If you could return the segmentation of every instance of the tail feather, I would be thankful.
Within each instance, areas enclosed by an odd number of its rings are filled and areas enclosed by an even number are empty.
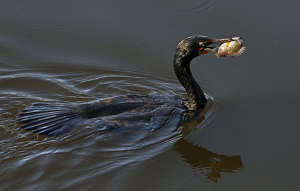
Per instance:
[[[21,128],[24,128],[26,130],[31,130],[40,128],[45,127],[52,125],[53,125],[65,122],[66,121],[70,120],[70,117],[68,116],[64,116],[60,117],[53,117],[42,120],[34,121],[32,121],[26,124],[21,126]]]
[[[39,128],[32,131],[34,133],[36,133],[40,135],[50,135],[48,136],[55,135],[59,135],[67,132],[73,129],[77,123],[76,124],[73,122],[79,122],[83,120],[81,119],[77,119],[76,121],[74,117],[73,119],[70,119],[64,123],[61,123],[53,124],[49,126],[43,128]]]
[[[52,125],[45,126],[38,128],[37,128],[31,131],[34,133],[36,133],[40,135],[46,135],[62,127],[62,125],[60,124],[50,124]]]
[[[31,107],[21,110],[24,112],[19,114],[20,118],[18,119],[17,123],[26,123],[20,127],[26,130],[30,130],[35,133],[40,134],[51,136],[54,136],[69,132],[71,130],[77,126],[83,123],[86,119],[78,117],[71,111],[71,107],[67,106],[57,105],[36,104]]]
[[[57,118],[63,116],[70,116],[68,115],[61,115],[61,113],[54,113],[56,114],[50,113],[39,113],[35,115],[26,116],[22,116],[24,117],[18,119],[18,123],[25,123],[38,122],[42,122],[47,120],[51,120],[53,118]]]
[[[42,114],[58,114],[63,112],[64,111],[68,112],[67,111],[69,110],[41,110],[37,108],[38,109],[22,110],[23,113],[20,113],[19,116],[28,116]]]

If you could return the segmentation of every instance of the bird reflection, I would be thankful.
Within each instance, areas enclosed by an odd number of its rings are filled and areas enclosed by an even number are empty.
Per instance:
[[[204,115],[194,120],[177,127],[182,129],[181,130],[183,137],[177,141],[174,145],[173,149],[178,152],[185,162],[189,164],[192,168],[201,173],[204,173],[207,178],[212,181],[217,183],[221,176],[221,172],[234,173],[243,169],[243,164],[240,156],[238,155],[227,156],[218,154],[208,150],[207,149],[187,141],[185,138],[191,131],[205,119]]]

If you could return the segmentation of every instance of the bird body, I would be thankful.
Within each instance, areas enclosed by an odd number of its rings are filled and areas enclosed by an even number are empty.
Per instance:
[[[200,35],[185,38],[179,43],[175,51],[173,63],[176,76],[187,92],[187,99],[183,100],[179,97],[159,95],[128,95],[102,99],[89,103],[74,105],[57,105],[35,104],[25,109],[19,115],[18,123],[23,123],[22,128],[38,134],[44,134],[50,136],[59,135],[67,132],[82,124],[87,124],[92,125],[102,130],[109,130],[119,128],[139,128],[156,129],[161,127],[168,123],[169,119],[175,116],[181,116],[180,123],[184,123],[188,118],[195,117],[199,109],[205,107],[207,100],[201,88],[193,77],[190,68],[190,63],[192,59],[200,55],[208,53],[205,49],[212,49],[208,45],[231,42],[231,39],[213,39],[209,37]]]
[[[45,134],[49,136],[59,135],[69,131],[79,125],[84,124],[91,125],[103,130],[112,130],[121,127],[131,128],[132,129],[137,127],[150,128],[156,128],[164,123],[173,111],[179,108],[182,112],[184,108],[181,98],[172,96],[154,95],[127,95],[101,99],[100,100],[89,103],[74,105],[58,105],[36,104],[31,107],[24,109],[22,113],[18,114],[23,117],[18,119],[18,123],[27,123],[21,127],[26,130],[30,130],[38,134]]]

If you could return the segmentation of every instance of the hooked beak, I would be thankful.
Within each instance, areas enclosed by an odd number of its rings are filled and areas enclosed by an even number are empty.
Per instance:
[[[213,39],[211,42],[211,44],[223,44],[224,43],[233,41],[233,39],[231,38],[225,38],[223,39]]]
[[[210,47],[206,47],[202,50],[205,51],[207,53],[215,54],[218,49],[218,48],[221,44],[233,41],[233,39],[229,38],[226,38],[222,39],[214,39],[210,41],[211,45],[210,43],[211,46],[212,44],[214,45]]]

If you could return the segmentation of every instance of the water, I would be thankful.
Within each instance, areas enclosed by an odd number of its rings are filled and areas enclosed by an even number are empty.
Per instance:
[[[300,186],[299,181],[299,108],[299,64],[297,39],[299,23],[298,3],[258,1],[245,2],[235,1],[167,1],[161,2],[117,1],[29,1],[1,1],[0,15],[0,117],[0,155],[0,190],[218,190],[298,190]],[[208,106],[198,118],[186,124],[177,126],[179,118],[173,118],[164,128],[154,131],[117,131],[110,133],[102,133],[91,127],[79,127],[64,135],[57,137],[38,136],[23,130],[16,124],[17,114],[26,107],[34,103],[66,104],[87,102],[107,97],[129,94],[164,94],[185,97],[185,92],[177,80],[172,67],[172,60],[176,44],[185,37],[196,34],[207,35],[214,38],[242,36],[248,51],[238,58],[222,58],[218,59],[211,55],[203,55],[192,62],[192,70],[195,78],[211,98]]]

